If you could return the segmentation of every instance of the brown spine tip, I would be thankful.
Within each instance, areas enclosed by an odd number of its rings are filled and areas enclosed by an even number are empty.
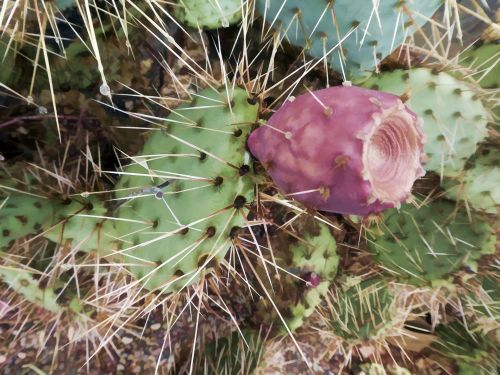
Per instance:
[[[411,98],[412,94],[412,90],[410,89],[409,89],[405,92],[399,97],[402,102],[405,103]]]

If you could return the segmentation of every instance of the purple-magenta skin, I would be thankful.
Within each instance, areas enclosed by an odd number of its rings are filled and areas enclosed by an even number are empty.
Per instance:
[[[275,183],[287,196],[315,209],[331,212],[364,216],[398,206],[409,198],[414,181],[425,174],[422,165],[424,158],[423,148],[424,138],[421,120],[396,95],[352,86],[338,86],[309,93],[290,99],[270,117],[267,123],[254,131],[249,137],[248,146],[252,153],[263,165]]]

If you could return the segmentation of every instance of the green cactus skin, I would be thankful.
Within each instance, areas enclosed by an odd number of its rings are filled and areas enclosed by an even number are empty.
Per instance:
[[[41,231],[43,236],[56,243],[65,243],[70,240],[73,246],[77,245],[79,250],[86,251],[98,250],[103,254],[107,253],[114,248],[114,228],[112,222],[99,218],[106,215],[106,209],[103,203],[94,198],[81,201],[75,200],[69,204],[65,204],[57,200],[18,193],[14,193],[0,200],[0,249],[6,249],[16,240],[30,234],[35,234]],[[78,215],[91,215],[99,217],[87,217]]]
[[[319,233],[315,234],[310,232],[306,232],[302,241],[294,243],[290,246],[290,250],[293,255],[292,263],[294,267],[298,268],[303,271],[310,272],[310,276],[319,278],[319,284],[308,288],[304,295],[303,300],[290,308],[292,317],[287,319],[288,328],[293,331],[302,325],[305,319],[311,315],[326,294],[336,274],[339,263],[339,257],[336,250],[336,242],[327,225],[323,223],[319,223]]]
[[[120,207],[115,214],[118,236],[123,240],[122,251],[138,264],[131,267],[131,272],[139,279],[143,279],[146,289],[163,288],[164,291],[181,288],[196,282],[202,269],[208,261],[222,259],[230,247],[233,228],[244,225],[243,210],[245,202],[251,203],[254,198],[253,180],[246,164],[249,160],[245,148],[246,138],[257,118],[258,105],[249,104],[246,92],[236,87],[228,104],[225,88],[218,92],[209,88],[198,93],[191,104],[184,104],[173,111],[166,121],[165,128],[154,132],[146,143],[140,156],[133,158],[136,162],[125,168],[124,175],[117,185],[117,198],[124,198],[132,192],[144,191],[172,181],[164,190],[136,195]]]
[[[260,337],[259,333],[248,330],[241,332],[237,331],[226,337],[221,337],[216,339],[205,347],[204,356],[204,360],[200,365],[201,369],[196,373],[199,375],[211,375],[228,374],[251,375],[261,364],[264,352],[264,340]]]
[[[55,217],[55,208],[53,203],[50,199],[19,193],[14,193],[1,198],[0,196],[0,249],[10,247],[11,242],[21,238],[29,234],[36,233],[42,229],[46,223],[52,223]]]
[[[180,21],[194,28],[215,29],[221,27],[227,27],[240,21],[242,17],[242,5],[241,0],[179,0],[174,9],[174,16]]]
[[[62,11],[66,10],[75,6],[75,1],[77,0],[56,0],[55,2],[59,10]]]
[[[350,277],[345,279],[340,288],[335,291],[332,298],[328,299],[328,312],[326,316],[326,322],[335,336],[339,337],[350,345],[356,345],[367,340],[376,340],[381,342],[388,332],[400,322],[397,318],[398,314],[396,300],[390,291],[384,279],[380,277],[374,277],[363,280],[358,277]]]
[[[466,200],[474,209],[491,214],[496,214],[500,206],[500,190],[497,185],[500,180],[500,168],[498,165],[498,151],[491,149],[485,149],[479,151],[477,155],[470,160],[472,166],[464,171],[464,174],[456,179],[445,179],[442,184],[446,191],[446,197],[455,200]]]
[[[424,150],[428,158],[425,169],[446,177],[455,177],[461,173],[469,157],[475,153],[479,143],[487,137],[487,126],[490,116],[487,110],[476,96],[470,86],[446,73],[433,73],[430,69],[419,68],[406,71],[398,70],[383,73],[364,82],[363,86],[399,95],[410,93],[410,98],[406,104],[423,119],[426,139]]]
[[[473,69],[478,72],[473,76],[483,88],[500,88],[500,65],[499,61],[500,57],[500,44],[494,43],[490,43],[488,44],[484,44],[477,48],[467,49],[460,57],[460,64]]]
[[[0,279],[9,285],[11,289],[21,294],[29,301],[45,309],[54,313],[58,313],[62,310],[61,306],[57,303],[57,297],[53,289],[49,288],[43,289],[39,286],[38,282],[34,279],[30,272],[19,269],[0,267]]]
[[[430,347],[440,354],[452,359],[458,368],[457,375],[485,375],[496,374],[500,361],[498,357],[496,344],[491,337],[472,333],[460,322],[452,322],[445,325],[441,325],[436,328],[436,333],[439,338]]]
[[[379,2],[377,12],[373,11],[372,2],[356,0],[311,0],[307,1],[297,0],[257,0],[256,5],[257,9],[265,18],[268,23],[285,35],[287,40],[294,45],[304,48],[308,54],[316,58],[321,58],[333,48],[354,27],[358,27],[347,39],[342,42],[342,50],[345,56],[345,62],[341,62],[337,48],[328,56],[328,61],[334,69],[340,72],[345,69],[347,79],[358,78],[372,72],[380,60],[384,58],[403,43],[405,36],[411,35],[417,28],[427,21],[426,17],[431,17],[441,4],[442,0],[414,1],[402,1],[392,0]],[[407,27],[411,16],[413,25]]]
[[[32,273],[25,269],[16,268],[0,265],[0,280],[6,283],[14,291],[20,294],[28,301],[35,305],[53,313],[58,314],[68,311],[78,314],[84,310],[81,302],[77,296],[73,296],[68,303],[64,304],[59,303],[58,298],[54,287],[42,287],[38,281],[34,278]]]
[[[104,219],[107,217],[107,208],[95,196],[81,201],[77,200],[73,200],[69,205],[61,206],[56,212],[57,220],[52,229],[45,233],[43,236],[56,243],[66,243],[70,240],[72,247],[76,247],[80,251],[90,252],[91,251],[98,251],[101,255],[108,254],[116,247],[116,235],[113,221]]]
[[[384,216],[384,221],[381,227],[385,234],[372,239],[368,239],[368,249],[376,263],[391,275],[396,277],[398,281],[417,286],[436,286],[441,284],[448,285],[450,276],[464,266],[468,267],[473,270],[477,268],[476,261],[484,254],[492,254],[495,250],[495,237],[490,226],[486,223],[481,221],[479,217],[473,216],[471,224],[465,209],[456,210],[455,204],[450,201],[443,200],[431,203],[418,209],[408,204],[403,206],[398,213],[397,209],[388,210]]]

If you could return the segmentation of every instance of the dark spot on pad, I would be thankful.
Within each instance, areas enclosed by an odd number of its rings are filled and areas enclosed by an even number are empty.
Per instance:
[[[21,216],[15,216],[16,219],[21,222],[22,225],[26,225],[28,221],[27,217],[23,215],[19,215]]]
[[[21,286],[26,288],[27,287],[30,285],[29,281],[25,279],[21,279],[20,282]]]
[[[37,202],[34,203],[34,205],[35,207],[40,209],[41,207],[42,209],[42,204],[41,203],[37,201]]]
[[[242,176],[246,175],[250,170],[250,167],[247,165],[242,165],[239,169],[239,175]]]
[[[238,226],[235,226],[231,228],[230,233],[230,237],[231,239],[235,239],[240,233],[242,229],[242,228]]]
[[[214,236],[216,232],[216,228],[213,226],[211,226],[207,228],[206,233],[207,238],[210,238]]]
[[[207,156],[207,154],[203,152],[201,152],[199,158],[201,160],[205,160]]]
[[[234,201],[233,206],[235,209],[239,209],[243,208],[246,203],[246,198],[243,196],[240,195],[236,197]]]
[[[178,232],[180,233],[178,234],[185,235],[189,232],[189,228],[187,227],[184,228]]]
[[[250,96],[252,97],[247,98],[247,103],[251,105],[254,105],[258,103],[258,97],[255,95]]]
[[[8,237],[10,235],[10,231],[8,229],[4,229],[2,232],[2,234],[4,237]]]
[[[218,186],[222,185],[223,182],[223,178],[221,176],[217,176],[213,181],[214,186]]]
[[[233,134],[235,137],[240,137],[242,134],[242,130],[240,129],[238,129],[234,131]]]
[[[180,277],[184,276],[184,272],[182,270],[178,269],[179,270],[176,270],[174,274],[176,277]]]

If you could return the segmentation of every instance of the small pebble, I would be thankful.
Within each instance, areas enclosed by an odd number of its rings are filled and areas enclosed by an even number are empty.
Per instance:
[[[151,326],[151,330],[155,331],[159,329],[160,329],[161,325],[160,323],[156,323]]]
[[[130,337],[125,336],[125,337],[122,338],[122,342],[126,345],[127,345],[133,342],[133,339]]]

